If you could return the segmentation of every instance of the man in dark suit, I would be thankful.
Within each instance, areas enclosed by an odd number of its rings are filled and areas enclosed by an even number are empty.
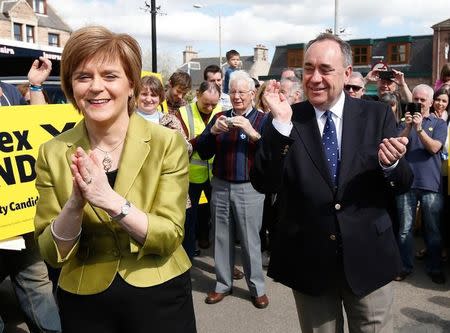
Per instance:
[[[408,140],[404,138],[395,138],[395,121],[389,107],[380,103],[351,98],[342,91],[352,71],[351,46],[332,34],[322,34],[309,43],[305,53],[303,71],[303,85],[308,101],[290,106],[279,92],[279,84],[273,81],[269,84],[264,97],[270,107],[273,119],[268,121],[257,152],[251,179],[254,186],[259,192],[278,192],[279,220],[277,239],[273,248],[268,274],[277,281],[293,289],[302,332],[343,332],[343,305],[346,311],[350,332],[392,332],[393,328],[391,308],[393,299],[391,282],[400,269],[400,259],[387,209],[390,198],[396,193],[407,191],[412,181],[411,169],[403,158]]]

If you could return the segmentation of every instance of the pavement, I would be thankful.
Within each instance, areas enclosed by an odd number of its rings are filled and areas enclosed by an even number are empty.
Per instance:
[[[271,279],[266,277],[266,288],[270,303],[266,309],[258,309],[253,306],[250,300],[250,296],[244,279],[235,281],[232,295],[225,298],[222,302],[212,305],[205,304],[204,299],[207,292],[214,289],[215,283],[214,265],[211,249],[203,250],[201,255],[195,258],[191,272],[194,304],[196,313],[197,329],[199,333],[260,333],[271,332],[296,333],[301,332],[295,307],[292,291]],[[450,281],[443,285],[434,284],[424,272],[424,261],[417,261],[414,273],[401,282],[393,282],[395,293],[393,309],[394,315],[394,332],[409,333],[425,333],[450,332]],[[21,317],[9,280],[5,280],[0,286],[0,312],[7,323],[5,333],[24,333],[29,332]],[[450,280],[450,264],[445,263],[446,277]],[[238,267],[242,269],[240,262],[240,251],[238,247],[236,257]],[[419,240],[417,248],[421,248]]]

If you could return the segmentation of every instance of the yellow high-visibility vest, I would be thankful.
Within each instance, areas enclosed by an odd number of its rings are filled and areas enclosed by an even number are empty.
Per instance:
[[[194,102],[178,109],[188,130],[188,138],[189,140],[201,134],[206,127],[198,109],[196,102]],[[213,158],[206,161],[201,159],[197,152],[195,150],[190,160],[189,171],[189,182],[198,184],[203,183],[211,177]],[[215,114],[221,112],[221,106],[219,103],[213,110],[209,118],[212,119]]]

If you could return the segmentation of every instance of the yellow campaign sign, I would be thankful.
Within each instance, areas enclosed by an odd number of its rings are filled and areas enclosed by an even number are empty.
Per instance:
[[[35,180],[36,176],[34,168],[40,145],[62,132],[73,127],[82,117],[71,104],[56,104],[52,105],[20,106],[0,107],[2,118],[0,125],[0,240],[23,234],[34,230],[33,221],[39,194],[35,188]]]

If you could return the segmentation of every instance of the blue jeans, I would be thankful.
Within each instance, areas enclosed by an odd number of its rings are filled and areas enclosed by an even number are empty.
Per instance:
[[[413,228],[416,216],[416,208],[419,201],[420,203],[425,244],[427,249],[426,264],[427,273],[437,273],[441,272],[441,243],[440,224],[443,207],[443,199],[442,194],[425,190],[413,189],[406,193],[398,196],[396,199],[400,223],[399,232],[399,246],[403,264],[403,270],[410,273],[413,269],[414,249]]]
[[[59,313],[54,296],[52,292],[52,284],[48,277],[47,267],[40,257],[38,250],[34,242],[34,238],[32,234],[24,235],[26,243],[26,249],[21,251],[0,250],[0,281],[9,275],[14,290],[21,309],[24,315],[25,321],[31,333],[40,332],[61,332],[61,327]],[[0,317],[0,333],[3,325]]]

